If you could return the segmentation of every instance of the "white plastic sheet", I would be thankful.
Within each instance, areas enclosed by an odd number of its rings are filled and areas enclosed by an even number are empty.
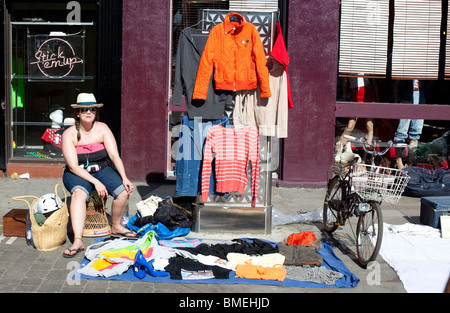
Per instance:
[[[322,210],[323,212],[322,206],[314,210],[304,213],[299,213],[295,215],[287,215],[281,212],[274,208],[272,210],[272,225],[276,226],[289,224],[296,223],[317,222],[322,221]]]

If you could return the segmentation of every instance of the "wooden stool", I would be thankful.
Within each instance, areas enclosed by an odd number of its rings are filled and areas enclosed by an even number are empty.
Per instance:
[[[90,195],[87,201],[86,208],[86,216],[85,225],[83,233],[83,237],[101,237],[110,235],[111,229],[106,215],[105,204],[102,198],[101,199],[95,191],[90,193]]]

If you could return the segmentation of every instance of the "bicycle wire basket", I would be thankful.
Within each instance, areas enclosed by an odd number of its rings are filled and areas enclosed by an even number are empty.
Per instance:
[[[357,164],[354,166],[353,177],[353,181],[352,185],[356,193],[365,201],[373,200],[374,201],[392,203],[397,203],[400,199],[403,192],[410,179],[406,172],[396,169],[384,167],[367,165],[365,164]]]

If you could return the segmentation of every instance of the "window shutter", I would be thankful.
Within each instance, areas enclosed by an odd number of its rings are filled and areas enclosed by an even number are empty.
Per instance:
[[[247,10],[256,11],[260,10],[271,11],[277,11],[278,9],[278,0],[230,0],[229,3],[229,9],[232,10]]]
[[[448,10],[447,15],[447,22],[446,41],[446,48],[445,75],[445,79],[450,79],[450,39],[448,34],[448,30],[450,29],[449,25],[450,15],[450,10]]]
[[[441,27],[441,0],[396,0],[394,8],[395,12],[393,36],[392,69],[392,77],[396,79],[437,79],[439,70],[440,29]]]
[[[355,0],[341,0],[341,13],[339,55],[339,74],[343,76],[348,75],[357,75],[363,72],[365,76],[385,77],[386,73],[388,42],[389,4],[389,0],[371,0],[367,1]]]

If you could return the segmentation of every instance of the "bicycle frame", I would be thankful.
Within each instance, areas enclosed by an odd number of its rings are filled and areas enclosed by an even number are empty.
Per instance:
[[[337,188],[335,192],[336,192],[340,189],[342,189],[344,193],[342,196],[342,200],[332,200],[335,201],[339,201],[339,204],[336,203],[333,207],[338,215],[337,218],[339,221],[339,226],[343,226],[348,218],[354,215],[359,216],[358,212],[356,211],[357,207],[361,202],[361,198],[356,192],[352,192],[353,168],[354,164],[349,165],[349,170],[344,176],[340,175],[340,179],[339,188]],[[329,197],[334,198],[335,194]],[[341,187],[344,185],[345,189]]]

